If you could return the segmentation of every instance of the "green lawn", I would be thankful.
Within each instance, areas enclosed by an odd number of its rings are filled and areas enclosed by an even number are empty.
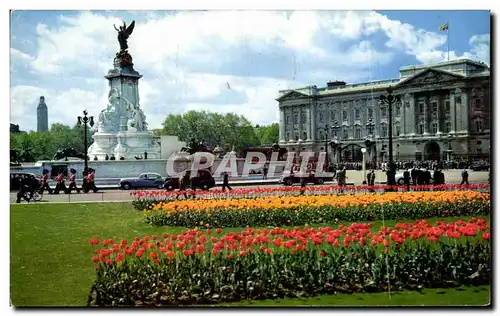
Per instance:
[[[295,306],[336,306],[340,307],[351,306],[453,306],[486,306],[490,304],[490,286],[481,286],[479,287],[469,287],[442,289],[425,289],[421,292],[412,291],[392,292],[390,297],[388,293],[366,293],[327,295],[305,298],[289,298],[278,300],[244,301],[229,304],[220,304],[223,306],[272,307]]]
[[[127,239],[148,234],[168,232],[173,233],[180,233],[183,228],[152,227],[144,222],[142,213],[134,210],[131,203],[92,203],[88,204],[50,204],[12,205],[10,218],[11,244],[11,303],[16,306],[86,306],[87,299],[95,274],[90,258],[92,249],[88,243],[89,238],[96,236],[102,238]],[[436,295],[430,290],[425,295],[425,304],[420,293],[414,292],[405,292],[392,296],[390,301],[383,294],[364,294],[323,296],[306,300],[300,299],[271,300],[253,303],[241,302],[237,305],[256,305],[262,304],[279,305],[383,305],[391,304],[398,305],[483,305],[489,302],[489,286],[458,291],[454,289],[446,289],[442,295]],[[393,225],[396,221],[386,221],[385,225]],[[375,223],[374,229],[382,224]]]

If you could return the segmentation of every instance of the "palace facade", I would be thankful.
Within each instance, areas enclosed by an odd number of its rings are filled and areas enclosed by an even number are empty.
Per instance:
[[[323,152],[326,146],[331,159],[338,161],[361,161],[361,149],[368,144],[368,161],[388,161],[388,106],[378,100],[381,95],[387,95],[387,90],[390,86],[399,100],[393,104],[393,156],[395,160],[448,160],[460,158],[477,159],[489,158],[490,148],[490,127],[492,118],[490,114],[490,69],[486,64],[465,59],[440,63],[402,67],[399,72],[399,78],[395,79],[353,84],[347,84],[341,81],[328,82],[326,87],[309,86],[297,89],[280,91],[278,97],[280,116],[279,144],[293,152],[306,151]],[[331,145],[332,139],[336,145],[334,151]]]

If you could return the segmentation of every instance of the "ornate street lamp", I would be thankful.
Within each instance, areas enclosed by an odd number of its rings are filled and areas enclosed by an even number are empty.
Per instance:
[[[365,148],[361,148],[362,156],[362,163],[363,179],[363,183],[361,184],[367,184],[366,177],[366,155],[367,149]]]
[[[88,113],[85,109],[83,112],[84,117],[78,116],[77,119],[77,123],[79,126],[83,124],[84,126],[84,171],[87,172],[88,168],[88,155],[87,134],[87,126],[93,127],[94,123],[94,119],[93,116],[87,117]]]
[[[393,89],[390,85],[387,91],[387,95],[381,95],[379,98],[381,104],[386,104],[388,107],[388,122],[389,126],[388,130],[389,136],[389,162],[387,174],[387,185],[392,186],[396,185],[395,177],[396,171],[396,167],[393,158],[393,139],[392,128],[393,120],[392,113],[393,105],[399,106],[400,96],[392,96]]]

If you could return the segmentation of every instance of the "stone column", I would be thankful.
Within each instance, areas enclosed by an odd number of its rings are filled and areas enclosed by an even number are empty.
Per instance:
[[[443,96],[439,95],[437,99],[437,110],[436,117],[437,123],[437,134],[441,134],[441,123],[442,119],[441,118],[442,114],[441,107],[443,103],[442,100],[443,100]]]
[[[310,126],[311,128],[310,139],[313,141],[317,140],[316,139],[316,103],[314,100],[310,100],[310,114],[311,122]]]
[[[307,141],[308,141],[312,140],[311,123],[312,125],[311,112],[311,107],[306,105],[306,112],[305,110],[306,116],[306,122],[307,130],[306,128],[307,134]]]
[[[430,103],[429,97],[426,96],[424,100],[424,135],[428,135],[429,133],[429,101]]]
[[[462,103],[461,110],[462,108],[461,123],[462,126],[461,131],[464,133],[469,133],[469,120],[470,122],[469,115],[469,110],[470,106],[469,95],[468,91],[464,88],[462,91]]]
[[[455,90],[450,90],[449,95],[450,93],[450,113],[451,123],[450,134],[454,134],[457,130],[456,113],[456,101],[455,103],[456,95]]]
[[[407,122],[406,120],[407,128],[407,134],[414,136],[416,133],[416,124],[415,101],[416,95],[413,93],[409,93],[408,96],[409,102],[410,104],[408,109],[407,110]]]
[[[284,107],[280,105],[279,108],[280,115],[279,132],[279,140],[280,142],[284,142],[289,141],[285,139],[285,116]]]

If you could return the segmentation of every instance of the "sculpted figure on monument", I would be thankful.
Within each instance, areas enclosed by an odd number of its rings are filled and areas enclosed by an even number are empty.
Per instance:
[[[129,117],[128,124],[129,130],[133,130],[139,132],[147,131],[147,128],[146,117],[139,105],[138,105],[130,112]]]
[[[115,127],[115,121],[117,113],[117,108],[119,105],[119,97],[120,99],[119,93],[117,89],[114,88],[109,91],[108,97],[108,104],[106,109],[102,110],[99,115],[98,122],[97,126],[99,130],[103,130],[112,129]]]
[[[128,49],[128,45],[127,41],[129,37],[132,33],[135,26],[135,21],[131,21],[133,22],[127,27],[126,23],[124,22],[123,21],[123,26],[119,26],[118,30],[114,24],[115,29],[118,33],[118,41],[120,46],[120,50],[123,51]]]

